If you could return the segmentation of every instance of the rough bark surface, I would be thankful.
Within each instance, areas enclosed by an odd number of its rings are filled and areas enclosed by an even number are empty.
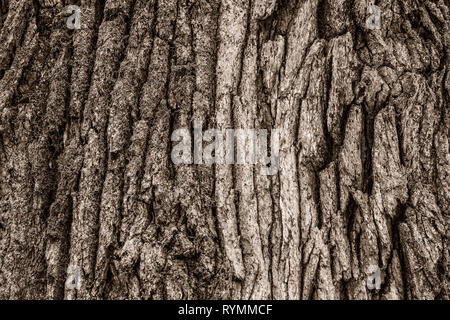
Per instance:
[[[370,30],[366,27],[368,0],[91,0],[5,0],[0,4],[0,299],[449,299],[449,271],[450,164],[449,143],[450,117],[450,4],[448,0],[376,0],[382,12],[381,29]],[[272,176],[261,176],[257,165],[175,165],[170,159],[172,132],[178,128],[192,128],[194,121],[203,121],[203,128],[280,128],[279,172]],[[81,7],[81,29],[70,30],[66,25],[68,4]],[[65,287],[68,266],[80,267],[82,283],[78,290]],[[372,265],[381,268],[381,289],[369,290],[366,282]]]

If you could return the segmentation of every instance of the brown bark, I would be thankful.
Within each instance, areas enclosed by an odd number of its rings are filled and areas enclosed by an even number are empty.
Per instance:
[[[368,0],[110,0],[53,1],[1,0],[0,19],[0,299],[448,299],[449,262],[450,170],[449,138],[450,120],[450,4],[448,0],[383,0],[376,3],[382,11],[381,29],[370,30],[366,25]],[[260,165],[175,165],[171,160],[171,133],[178,128],[193,128],[194,121],[201,121],[204,128],[234,128],[281,129],[279,171],[273,176],[259,174]],[[66,7],[72,3],[81,7],[81,29],[68,29]],[[82,281],[79,289],[65,286],[69,266],[80,268]],[[375,265],[381,269],[381,288],[372,290],[365,284]]]

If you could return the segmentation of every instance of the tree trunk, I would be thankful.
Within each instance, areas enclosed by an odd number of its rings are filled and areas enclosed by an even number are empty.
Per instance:
[[[375,2],[381,10],[381,29],[368,28],[368,8],[374,0],[123,0],[119,1],[1,0],[0,37],[0,299],[448,299],[449,262],[450,168],[449,140],[450,118],[450,1],[384,0]],[[279,171],[274,175],[260,175],[260,165],[175,165],[171,160],[171,133],[178,128],[192,128],[194,121],[201,121],[204,128],[280,129]],[[68,29],[69,4],[80,6],[82,28]],[[78,269],[81,282],[73,287],[65,282]],[[379,267],[381,285],[374,288],[367,281],[375,278]]]

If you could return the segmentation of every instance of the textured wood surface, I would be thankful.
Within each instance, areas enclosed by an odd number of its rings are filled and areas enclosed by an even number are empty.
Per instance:
[[[0,0],[0,299],[449,299],[449,264],[450,168],[449,140],[450,110],[450,4],[448,0],[376,0],[382,14],[380,29],[367,28],[369,0],[162,0],[52,1]],[[171,134],[176,128],[192,128],[195,120],[203,122],[203,128],[280,129],[279,171],[274,175],[260,175],[259,165],[175,165],[171,160]],[[80,6],[81,29],[69,29],[66,24],[68,5]],[[69,266],[79,267],[82,282],[78,289],[65,286]],[[374,265],[381,269],[381,289],[371,290],[365,285]]]

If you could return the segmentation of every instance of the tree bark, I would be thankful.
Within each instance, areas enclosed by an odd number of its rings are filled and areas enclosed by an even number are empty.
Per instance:
[[[1,2],[0,31],[0,299],[448,299],[449,272],[450,160],[449,147],[450,111],[450,4],[448,0],[232,0],[80,0],[10,0]],[[258,165],[175,165],[171,160],[173,130],[193,127],[194,120],[203,122],[203,128],[232,128],[281,129],[278,174],[261,176]],[[375,4],[381,9],[381,29],[367,28],[367,6]],[[68,4],[80,6],[81,29],[67,28]],[[70,266],[80,269],[81,285],[75,288],[66,285]],[[367,283],[375,267],[381,268],[381,288],[370,289]]]

